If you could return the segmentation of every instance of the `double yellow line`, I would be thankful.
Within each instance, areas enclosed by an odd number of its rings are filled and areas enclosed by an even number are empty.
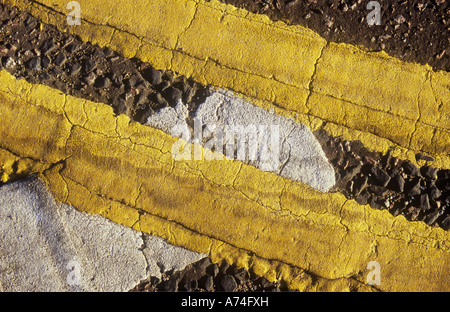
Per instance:
[[[367,262],[376,261],[381,265],[381,284],[375,288],[388,291],[411,290],[448,290],[449,253],[450,241],[448,232],[381,211],[359,205],[340,194],[320,193],[303,184],[290,181],[236,161],[174,161],[170,153],[174,138],[160,131],[130,121],[126,116],[113,116],[112,107],[67,96],[45,86],[29,84],[2,71],[0,75],[0,91],[2,124],[0,128],[1,148],[0,156],[5,182],[12,171],[39,172],[56,198],[81,210],[102,215],[116,222],[166,238],[169,242],[195,251],[209,253],[215,261],[224,259],[252,269],[272,280],[281,278],[292,287],[302,290],[371,290],[365,280]],[[449,169],[448,107],[448,73],[435,73],[429,67],[403,63],[382,54],[369,53],[354,47],[326,42],[310,30],[272,22],[265,18],[212,1],[142,1],[139,6],[127,1],[80,1],[83,21],[81,26],[67,26],[65,1],[55,0],[36,2],[4,0],[61,29],[77,34],[84,40],[113,48],[127,57],[137,57],[159,69],[169,69],[215,87],[230,88],[248,97],[256,104],[307,124],[314,130],[327,120],[325,130],[363,141],[369,148],[382,151],[395,144],[397,156],[412,159],[416,151],[430,152],[436,159],[434,165]]]
[[[216,1],[186,0],[154,1],[141,1],[135,5],[122,0],[108,1],[80,1],[83,23],[79,26],[69,26],[66,21],[67,14],[66,1],[59,0],[23,1],[2,0],[2,2],[16,5],[38,17],[44,22],[55,25],[60,29],[79,35],[83,40],[110,47],[128,57],[136,57],[149,62],[158,69],[170,69],[181,75],[190,76],[202,84],[231,89],[251,98],[256,105],[278,109],[278,113],[290,116],[315,128],[324,122],[328,122],[326,129],[336,135],[343,135],[351,139],[359,138],[370,149],[385,151],[392,145],[398,145],[397,155],[414,161],[414,153],[419,151],[433,154],[437,159],[435,165],[442,168],[450,168],[449,154],[450,148],[449,126],[450,122],[450,75],[445,72],[435,72],[428,66],[405,63],[381,53],[371,53],[350,45],[329,43],[312,31],[298,26],[288,26],[281,22],[272,22],[267,17],[250,13]]]

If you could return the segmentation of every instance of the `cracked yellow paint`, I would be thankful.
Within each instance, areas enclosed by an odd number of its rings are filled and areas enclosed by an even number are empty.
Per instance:
[[[226,260],[254,270],[271,280],[282,279],[291,287],[303,290],[342,290],[425,291],[450,289],[448,274],[450,267],[450,233],[438,228],[432,228],[421,222],[409,222],[403,217],[394,217],[386,211],[378,211],[366,206],[361,206],[337,193],[321,193],[307,186],[255,168],[237,161],[174,161],[170,153],[172,145],[177,139],[150,127],[133,123],[124,115],[115,116],[110,106],[63,95],[58,91],[42,85],[32,85],[23,80],[17,80],[5,71],[0,71],[0,95],[2,123],[0,130],[0,165],[5,166],[23,158],[49,165],[37,171],[57,200],[70,204],[82,211],[101,215],[118,223],[165,238],[171,243],[199,252],[209,253],[214,261]],[[382,269],[382,284],[371,288],[365,284],[366,266],[369,261],[378,261]]]
[[[395,156],[415,162],[414,154],[420,151],[431,154],[437,160],[432,165],[442,168],[450,168],[450,107],[449,74],[445,72],[433,72],[431,67],[402,62],[383,53],[371,53],[346,44],[329,43],[312,31],[299,26],[289,26],[281,22],[272,22],[266,16],[254,14],[214,0],[206,2],[202,0],[141,1],[137,3],[120,0],[109,1],[107,5],[102,1],[80,0],[83,22],[81,26],[68,26],[66,22],[66,0],[42,0],[30,2],[25,0],[0,0],[28,11],[45,22],[55,25],[60,29],[78,35],[84,40],[115,49],[126,57],[137,57],[150,63],[158,69],[170,69],[206,85],[230,89],[249,97],[257,105],[274,110],[279,114],[291,116],[315,129],[326,122],[326,129],[334,135],[341,135],[348,140],[359,139],[371,150],[386,152],[389,147],[396,146]]]

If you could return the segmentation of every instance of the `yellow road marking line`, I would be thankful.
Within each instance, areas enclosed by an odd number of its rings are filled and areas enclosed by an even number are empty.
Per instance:
[[[141,1],[137,4],[122,0],[108,1],[80,1],[83,21],[82,26],[68,26],[66,22],[66,2],[62,0],[44,0],[32,2],[21,0],[1,0],[5,3],[16,5],[58,28],[78,35],[84,40],[115,49],[127,57],[136,57],[149,62],[158,69],[171,69],[179,74],[190,76],[201,83],[234,90],[252,98],[254,103],[263,107],[276,108],[277,113],[292,116],[309,125],[313,130],[324,121],[333,135],[343,134],[346,139],[359,139],[370,149],[385,152],[392,144],[399,147],[396,156],[414,161],[414,153],[420,151],[433,154],[437,159],[433,166],[449,169],[450,133],[450,75],[445,72],[435,72],[428,66],[402,62],[383,53],[370,53],[346,44],[329,43],[312,31],[298,26],[288,26],[281,22],[272,22],[267,17],[253,14],[213,0],[208,2],[200,0]]]
[[[337,193],[321,193],[303,184],[294,182],[236,161],[174,161],[170,153],[171,146],[178,139],[152,128],[131,122],[125,115],[115,116],[110,106],[63,95],[58,91],[42,85],[32,85],[23,80],[17,80],[5,71],[0,71],[0,113],[3,117],[0,129],[1,149],[16,158],[25,158],[50,165],[41,174],[52,193],[58,200],[72,205],[80,210],[102,215],[118,223],[166,238],[170,243],[200,252],[209,252],[214,259],[225,258],[246,267],[252,266],[273,281],[279,274],[293,287],[307,289],[312,286],[301,269],[321,277],[320,287],[331,289],[367,289],[364,272],[368,262],[377,261],[382,267],[382,283],[377,288],[388,291],[448,290],[450,233],[439,228],[432,228],[421,222],[409,222],[402,216],[394,217],[387,211],[374,210],[367,206],[361,206]],[[5,158],[5,165],[13,160]]]

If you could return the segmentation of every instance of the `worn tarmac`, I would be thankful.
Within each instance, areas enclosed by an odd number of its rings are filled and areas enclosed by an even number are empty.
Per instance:
[[[2,183],[13,183],[35,173],[57,201],[89,214],[108,219],[140,235],[154,235],[174,246],[164,245],[168,251],[180,247],[183,254],[208,255],[211,266],[227,263],[234,269],[225,269],[214,284],[245,290],[262,289],[239,280],[236,274],[252,276],[248,281],[266,284],[263,288],[308,291],[448,291],[449,237],[449,107],[448,72],[434,70],[431,66],[404,62],[382,52],[372,52],[347,44],[328,41],[309,29],[277,21],[215,1],[141,1],[151,19],[133,5],[119,0],[102,10],[98,11],[99,1],[82,2],[82,26],[68,27],[64,1],[6,1],[2,3],[18,5],[16,22],[10,24],[2,8],[2,65],[0,91],[2,121],[0,151]],[[195,117],[202,117],[207,125],[226,127],[238,123],[242,126],[275,124],[282,127],[281,169],[267,170],[259,160],[241,158],[235,148],[227,159],[203,140],[188,142],[193,156],[177,160],[172,148],[180,139],[168,130],[180,119],[189,133],[195,130]],[[169,284],[176,280],[181,289],[194,288],[216,276],[188,278],[197,264],[191,264],[184,272],[159,276]],[[367,285],[368,263],[378,262],[382,269],[382,284]],[[27,29],[29,42],[40,42],[37,49],[19,45],[16,29]],[[148,276],[134,290],[158,290],[158,282]]]

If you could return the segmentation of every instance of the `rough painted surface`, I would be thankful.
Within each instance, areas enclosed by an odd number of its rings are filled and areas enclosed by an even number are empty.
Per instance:
[[[214,124],[225,129],[238,125],[244,127],[266,125],[267,129],[258,132],[258,138],[262,137],[261,141],[266,141],[270,148],[270,143],[275,135],[273,126],[277,126],[279,152],[269,159],[259,159],[249,163],[261,169],[268,162],[270,171],[275,172],[288,179],[302,182],[322,192],[328,191],[335,184],[334,172],[319,144],[309,129],[304,125],[295,123],[293,120],[285,118],[249,104],[245,100],[237,98],[230,93],[216,93],[211,96],[201,105],[196,113],[196,117],[201,119],[206,124]],[[251,136],[248,140],[248,146],[252,141]],[[238,132],[245,135],[245,129]],[[277,164],[273,164],[275,158]],[[258,155],[261,158],[265,155]]]
[[[147,276],[145,258],[140,249],[143,243],[140,233],[126,227],[118,225],[102,217],[84,214],[64,204],[57,204],[46,190],[42,182],[35,178],[30,180],[16,182],[2,186],[0,190],[0,233],[1,241],[0,272],[0,288],[5,291],[127,291]]]
[[[449,290],[449,234],[442,230],[358,205],[338,194],[321,194],[306,186],[234,161],[209,162],[173,161],[169,151],[175,139],[151,128],[129,123],[125,116],[114,117],[110,108],[58,94],[55,90],[19,82],[1,72],[1,148],[2,182],[16,175],[39,172],[57,199],[93,214],[99,214],[124,225],[161,236],[175,244],[247,267],[251,266],[271,280],[282,278],[293,287],[303,290],[365,290],[366,264],[377,260],[381,266],[381,290]],[[251,98],[254,103],[282,115],[290,116],[314,129],[322,125],[332,134],[360,140],[372,150],[385,151],[393,145],[398,147],[393,156],[414,160],[414,154],[419,151],[434,154],[436,167],[449,168],[449,73],[435,73],[428,67],[400,62],[383,54],[363,52],[351,46],[328,43],[309,30],[271,22],[266,18],[214,2],[182,0],[140,2],[138,11],[134,3],[117,0],[105,6],[99,1],[81,1],[83,22],[79,27],[68,27],[65,22],[67,3],[61,0],[42,0],[46,7],[37,2],[3,0],[30,12],[44,21],[79,35],[84,40],[113,48],[127,57],[137,57],[160,69],[170,69],[205,84],[233,90]]]
[[[126,116],[114,116],[111,107],[62,95],[58,92],[45,86],[29,84],[0,71],[1,114],[4,118],[0,133],[0,148],[5,151],[4,163],[14,163],[14,159],[30,159],[27,168],[43,168],[40,174],[56,199],[93,214],[99,214],[116,222],[166,239],[172,244],[210,255],[215,260],[224,259],[248,267],[271,280],[282,278],[292,287],[300,289],[365,290],[366,265],[370,260],[379,262],[382,269],[382,284],[376,287],[382,290],[448,290],[449,253],[450,241],[448,232],[427,226],[422,222],[409,222],[402,217],[394,217],[386,211],[378,211],[345,199],[343,195],[318,192],[307,186],[235,161],[174,161],[170,152],[172,145],[177,139],[153,128],[130,122]],[[311,275],[319,277],[316,283]]]
[[[84,40],[113,48],[128,57],[137,57],[160,69],[169,69],[205,84],[231,89],[256,99],[255,103],[267,107],[281,108],[277,113],[294,115],[314,130],[314,126],[326,122],[329,131],[335,135],[343,134],[349,139],[360,138],[365,145],[373,149],[386,151],[389,146],[396,145],[400,147],[399,153],[405,157],[411,158],[411,152],[427,152],[438,156],[439,167],[449,167],[450,134],[448,124],[450,113],[449,73],[443,72],[433,72],[430,67],[401,62],[383,53],[369,53],[348,45],[329,43],[310,30],[296,26],[288,26],[281,22],[272,22],[267,17],[253,14],[215,1],[172,0],[168,1],[140,1],[138,11],[134,4],[120,0],[105,5],[100,1],[81,1],[83,24],[76,27],[68,27],[65,20],[67,12],[65,1],[46,0],[29,2],[21,0],[2,0],[6,3],[14,4],[47,22],[79,35]]]
[[[161,278],[161,272],[178,271],[183,270],[186,266],[199,260],[207,256],[206,254],[198,253],[182,248],[168,244],[166,241],[156,236],[145,234],[143,236],[144,244],[143,253],[147,260],[149,275],[153,277]]]
[[[117,224],[100,216],[82,213],[67,205],[56,203],[46,189],[44,183],[34,177],[23,181],[14,182],[0,187],[0,238],[1,243],[0,254],[0,291],[32,291],[36,292],[59,291],[99,291],[106,292],[127,291],[149,276],[161,277],[161,273],[173,270],[182,270],[186,265],[202,259],[205,255],[170,245],[161,238],[148,235]]]
[[[175,108],[165,108],[149,118],[147,124],[162,130],[168,134],[177,135],[175,128],[189,135],[190,142],[194,142],[210,149],[213,148],[217,154],[214,159],[224,159],[224,155],[232,159],[236,159],[256,167],[261,170],[276,173],[291,180],[303,182],[312,187],[323,192],[328,191],[335,183],[335,176],[334,169],[329,163],[320,145],[307,126],[297,123],[291,119],[275,114],[256,106],[233,94],[222,90],[212,94],[195,110],[194,125],[189,126],[188,118],[189,114],[187,106],[180,102]],[[203,155],[199,155],[198,159],[203,159]]]

